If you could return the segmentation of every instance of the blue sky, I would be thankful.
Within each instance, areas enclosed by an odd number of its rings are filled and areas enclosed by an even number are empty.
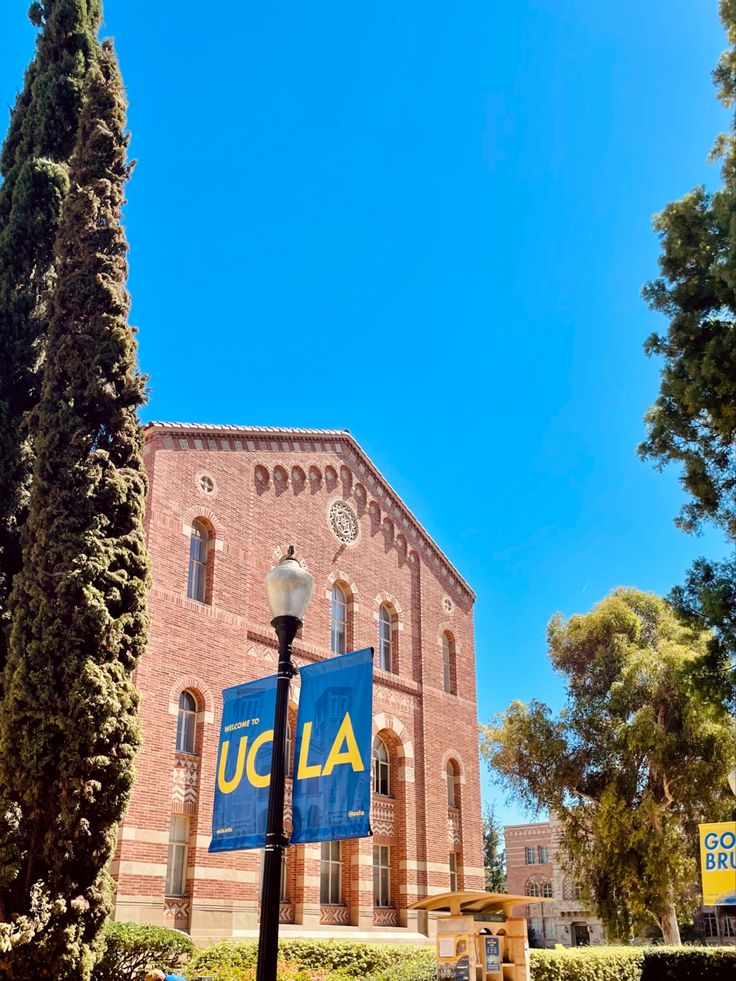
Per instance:
[[[644,307],[638,291],[656,272],[658,247],[650,216],[700,182],[717,183],[718,170],[705,164],[709,148],[730,120],[716,101],[709,75],[725,42],[715,0],[486,0],[405,2],[220,5],[107,0],[105,34],[114,36],[131,104],[132,154],[139,162],[129,187],[126,219],[131,247],[132,320],[140,329],[141,363],[152,379],[146,418],[247,424],[349,428],[475,589],[479,708],[482,721],[516,698],[561,702],[561,686],[546,664],[545,627],[553,612],[584,612],[617,584],[667,592],[697,554],[722,551],[718,537],[687,538],[671,524],[682,498],[675,474],[659,475],[635,456],[644,411],[657,395],[657,365],[643,357],[642,341],[662,323]],[[0,101],[12,104],[35,38],[22,3],[4,4],[0,20]],[[503,819],[521,817],[500,801]]]

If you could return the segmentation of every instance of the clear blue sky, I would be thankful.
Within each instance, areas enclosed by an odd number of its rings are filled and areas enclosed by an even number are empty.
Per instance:
[[[474,0],[453,4],[431,0],[228,5],[107,0],[105,33],[114,36],[129,94],[135,168],[126,215],[130,243],[133,322],[140,327],[141,365],[152,377],[147,419],[349,428],[478,593],[476,611],[479,712],[483,721],[514,699],[542,698],[559,707],[562,689],[546,663],[545,628],[552,613],[584,611],[619,583],[667,592],[698,552],[719,553],[718,539],[689,540],[671,524],[681,498],[675,474],[659,475],[635,457],[644,411],[657,393],[657,364],[644,359],[642,341],[660,323],[639,298],[640,285],[655,275],[658,246],[650,224],[652,214],[699,183],[719,180],[706,153],[729,119],[716,101],[709,75],[725,42],[714,0]],[[24,1],[4,3],[0,19],[0,102],[12,103],[34,43]],[[504,819],[520,816],[502,805]]]

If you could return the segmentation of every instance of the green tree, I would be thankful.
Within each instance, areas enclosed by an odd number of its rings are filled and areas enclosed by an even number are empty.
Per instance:
[[[49,314],[49,290],[53,283],[53,251],[61,204],[68,190],[68,161],[76,139],[84,80],[99,43],[95,40],[101,17],[101,0],[47,0],[30,5],[30,19],[42,29],[38,36],[36,54],[26,73],[23,90],[18,95],[0,158],[0,366],[0,587],[0,673],[5,662],[10,616],[8,603],[13,578],[21,568],[20,530],[26,518],[33,457],[27,425],[28,414],[40,397],[41,367]]]
[[[549,653],[555,669],[566,679],[567,701],[558,717],[545,704],[515,702],[485,729],[482,750],[490,766],[502,776],[520,801],[533,808],[545,807],[562,822],[561,853],[567,857],[568,871],[585,885],[610,934],[625,940],[642,921],[655,921],[667,943],[679,943],[677,911],[688,911],[692,886],[698,881],[698,823],[728,818],[730,805],[726,776],[736,760],[736,732],[722,692],[693,683],[708,652],[709,633],[682,623],[665,599],[631,589],[617,589],[588,613],[565,620],[557,614],[548,627]]]
[[[504,893],[506,889],[505,854],[502,844],[502,830],[497,820],[493,806],[489,804],[484,811],[482,827],[485,889],[491,892]]]
[[[23,564],[12,593],[13,622],[5,672],[5,691],[0,720],[0,773],[9,802],[0,832],[2,877],[0,881],[0,978],[15,981],[39,978],[67,981],[90,978],[98,934],[111,907],[112,884],[105,869],[115,846],[116,827],[125,810],[133,779],[133,758],[138,744],[137,695],[131,676],[145,643],[148,563],[142,522],[146,487],[137,409],[144,402],[144,382],[136,367],[136,341],[128,324],[127,247],[120,219],[128,173],[124,93],[113,49],[106,42],[87,75],[77,140],[70,162],[69,191],[63,203],[55,248],[56,283],[51,297],[41,399],[29,418],[36,453],[28,516],[22,534]]]
[[[736,542],[736,298],[736,123],[729,134],[720,136],[712,154],[722,159],[722,187],[713,194],[700,187],[668,206],[653,222],[661,240],[660,277],[643,288],[649,306],[669,319],[667,334],[653,333],[645,344],[646,353],[663,358],[659,396],[646,417],[648,435],[638,450],[643,458],[653,460],[660,469],[673,462],[681,467],[681,481],[689,497],[676,521],[687,532],[695,532],[706,522],[717,523],[732,544]],[[714,563],[701,559],[692,567],[685,586],[673,593],[672,601],[695,622],[715,630],[710,650],[710,673],[719,683],[734,691],[736,560]],[[727,108],[733,108],[736,95],[736,0],[720,0],[720,12],[731,47],[722,55],[714,76],[720,99]]]

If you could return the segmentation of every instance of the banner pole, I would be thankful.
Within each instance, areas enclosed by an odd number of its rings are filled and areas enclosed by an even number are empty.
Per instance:
[[[288,615],[274,617],[272,624],[278,637],[279,647],[271,774],[267,820],[263,883],[261,903],[256,981],[276,981],[278,952],[279,916],[282,864],[287,842],[284,830],[285,757],[290,681],[296,671],[291,660],[293,639],[302,622],[298,617]]]

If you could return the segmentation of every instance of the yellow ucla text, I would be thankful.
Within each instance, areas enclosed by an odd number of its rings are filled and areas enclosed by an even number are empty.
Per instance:
[[[348,765],[356,772],[364,771],[365,765],[358,747],[349,713],[345,713],[323,766],[318,762],[310,762],[310,751],[313,723],[307,721],[302,725],[299,757],[297,764],[296,779],[300,780],[331,775],[337,766]],[[249,784],[257,788],[267,787],[270,782],[270,773],[260,773],[256,767],[256,757],[262,746],[269,742],[273,742],[274,730],[266,730],[259,735],[249,744],[249,735],[242,735],[239,740],[233,776],[228,777],[228,758],[230,751],[230,740],[224,740],[221,745],[217,779],[219,792],[229,794],[238,788],[244,776]]]

